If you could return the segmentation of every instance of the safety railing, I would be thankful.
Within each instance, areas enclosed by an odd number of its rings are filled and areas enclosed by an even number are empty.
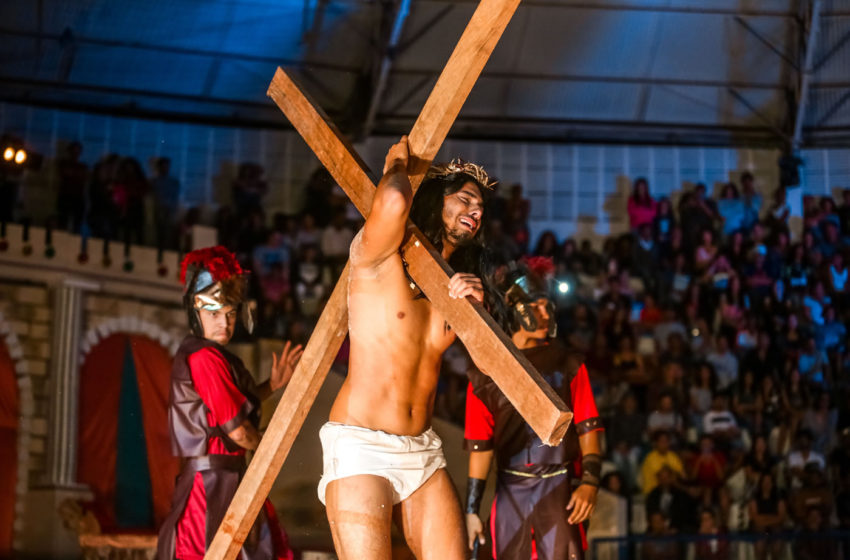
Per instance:
[[[772,533],[742,533],[647,535],[633,535],[621,537],[603,537],[592,539],[589,543],[589,558],[593,560],[671,560],[675,559],[698,560],[711,559],[750,560],[760,558],[771,558],[775,560],[790,560],[800,558],[810,558],[820,560],[837,560],[850,558],[850,531],[824,531],[814,532],[801,530]]]

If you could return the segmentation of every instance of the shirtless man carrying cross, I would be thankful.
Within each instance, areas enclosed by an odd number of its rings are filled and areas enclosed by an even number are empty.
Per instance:
[[[490,183],[482,168],[462,162],[432,169],[414,198],[407,173],[408,149],[406,137],[390,148],[369,216],[350,248],[351,270],[348,295],[351,347],[349,373],[330,412],[330,420],[320,432],[324,455],[324,471],[318,494],[325,504],[336,549],[341,559],[391,559],[391,525],[394,519],[404,534],[408,544],[418,559],[463,559],[465,553],[464,524],[457,495],[447,472],[439,438],[431,428],[431,419],[442,354],[455,339],[455,334],[407,275],[400,250],[410,216],[449,262],[460,268],[457,257],[471,264],[480,251],[475,238],[481,226],[484,194]],[[469,296],[484,301],[483,283],[474,273],[456,273],[449,282],[450,296],[458,298]]]

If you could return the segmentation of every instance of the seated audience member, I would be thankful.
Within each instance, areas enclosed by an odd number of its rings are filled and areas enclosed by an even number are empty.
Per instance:
[[[782,491],[777,487],[772,472],[763,472],[760,477],[755,493],[749,503],[750,530],[756,533],[769,535],[783,531],[787,518],[787,505]],[[760,540],[754,543],[755,553],[757,559],[767,558],[768,553],[773,558],[780,558],[783,541],[778,539]]]
[[[657,408],[649,414],[647,421],[647,428],[651,438],[658,432],[661,431],[671,434],[674,445],[684,440],[684,423],[682,417],[675,409],[673,396],[667,392],[660,397]]]
[[[725,560],[730,558],[729,542],[725,536],[725,532],[720,525],[718,513],[712,508],[703,507],[700,511],[700,524],[698,533],[702,536],[717,536],[713,538],[697,541],[695,545],[695,558],[698,560]]]
[[[662,351],[666,349],[668,341],[671,335],[675,334],[679,334],[683,339],[687,337],[687,332],[685,326],[677,317],[675,309],[671,308],[666,308],[663,312],[663,320],[654,327],[653,334],[656,342],[656,346]]]
[[[778,230],[783,231],[787,230],[788,226],[788,220],[791,213],[791,209],[787,199],[786,189],[783,187],[778,187],[774,192],[773,197],[773,201],[768,211],[767,220],[767,224]]]
[[[654,539],[644,541],[640,546],[640,556],[642,560],[678,560],[683,557],[683,547],[681,542],[669,540],[665,540],[665,537],[669,537],[676,534],[676,531],[670,527],[671,518],[660,511],[654,511],[648,514],[648,518],[649,526],[647,532],[647,536]]]
[[[791,483],[791,488],[798,488],[802,486],[804,476],[804,469],[810,464],[814,464],[818,469],[822,470],[826,468],[826,462],[823,455],[813,450],[813,435],[809,430],[801,429],[797,432],[795,448],[788,455],[786,459],[786,466]]]
[[[550,230],[546,230],[541,233],[537,243],[533,252],[533,256],[546,257],[554,260],[559,252],[559,244],[556,236],[554,232]]]
[[[644,494],[648,494],[654,489],[657,484],[657,474],[660,469],[666,465],[670,467],[677,476],[684,476],[684,468],[681,460],[677,454],[671,449],[671,436],[666,432],[660,431],[655,434],[653,441],[653,448],[646,456],[641,467],[640,477],[640,481]]]
[[[335,279],[339,276],[348,259],[349,248],[354,237],[355,232],[348,226],[344,210],[339,210],[334,216],[330,224],[323,230],[321,238],[321,251],[329,268],[330,277]]]
[[[690,424],[702,429],[703,416],[711,409],[714,394],[716,390],[716,381],[714,371],[711,365],[706,362],[701,362],[696,365],[696,375],[688,390],[689,398],[689,405],[688,409]]]
[[[291,292],[291,280],[288,267],[284,267],[283,264],[278,262],[273,264],[269,273],[259,278],[260,285],[264,302],[271,305],[276,308],[280,308],[283,301]]]
[[[821,533],[827,529],[827,519],[819,507],[810,507],[806,513],[802,530],[793,541],[793,559],[798,560],[839,560],[838,542],[836,539],[823,538]]]
[[[803,525],[808,511],[812,508],[817,508],[822,514],[825,520],[830,519],[834,505],[834,499],[823,470],[816,462],[810,462],[804,466],[801,487],[792,491],[790,497],[790,510],[792,518],[798,525]]]
[[[706,195],[706,186],[702,183],[697,183],[692,192],[685,193],[681,198],[679,204],[679,213],[686,243],[690,247],[694,247],[699,243],[699,239],[702,232],[713,228],[715,222],[721,219],[714,201]]]
[[[803,299],[803,307],[808,313],[810,320],[817,325],[823,324],[823,311],[825,306],[829,304],[829,299],[826,294],[825,286],[820,280],[816,280],[812,284],[808,294]]]
[[[608,456],[622,474],[624,485],[630,494],[639,488],[638,478],[643,444],[646,432],[646,418],[638,409],[638,401],[633,393],[626,393],[619,404],[619,410],[607,420],[605,433],[607,442]]]
[[[753,175],[749,171],[745,171],[741,176],[741,202],[743,207],[742,224],[743,231],[749,231],[758,223],[762,205],[762,197],[755,189],[755,183]]]
[[[721,448],[728,449],[730,446],[735,447],[738,442],[738,438],[740,431],[737,421],[733,413],[729,410],[728,397],[725,393],[718,393],[714,395],[711,409],[705,415],[703,419],[703,433],[712,436]]]
[[[662,357],[660,377],[652,380],[648,393],[648,399],[647,403],[650,409],[659,409],[661,397],[669,394],[673,399],[673,405],[678,412],[682,407],[683,403],[687,402],[687,393],[685,387],[685,378],[684,355],[680,355]],[[669,344],[667,348],[673,348],[674,344]],[[687,347],[681,343],[682,348]]]
[[[676,221],[669,198],[665,197],[661,197],[658,201],[657,212],[653,221],[653,234],[656,240],[662,245],[668,243],[671,238],[673,229],[676,225]]]
[[[323,267],[320,253],[316,245],[307,245],[303,249],[295,269],[294,278],[295,292],[304,310],[305,314],[312,315],[318,303],[325,295],[325,287],[323,283]]]
[[[816,347],[827,352],[828,356],[832,353],[844,352],[845,348],[845,343],[847,335],[847,330],[844,322],[838,319],[836,315],[836,308],[830,305],[824,309],[824,323],[816,329]]]
[[[695,250],[693,259],[695,271],[699,276],[709,271],[712,266],[720,255],[719,250],[715,243],[713,230],[707,229],[702,232],[701,239],[701,243]]]
[[[691,346],[685,341],[688,339],[677,332],[673,332],[668,337],[665,349],[660,353],[658,362],[663,365],[671,363],[675,363],[682,367],[690,363],[692,357]]]
[[[758,397],[758,386],[756,380],[755,374],[752,370],[746,369],[743,373],[735,387],[733,395],[733,410],[738,420],[740,420],[742,427],[751,432],[755,432],[760,427],[761,421],[761,404]]]
[[[766,436],[762,434],[758,434],[753,439],[750,451],[744,459],[743,465],[745,469],[756,475],[760,475],[769,472],[775,474],[777,462],[770,453]]]
[[[657,485],[646,497],[646,511],[648,519],[655,513],[661,513],[669,522],[670,527],[681,533],[693,532],[697,527],[697,521],[695,514],[696,504],[689,494],[683,489],[677,475],[668,465],[664,465],[657,473]]]
[[[803,347],[798,359],[798,371],[807,384],[813,387],[821,389],[825,389],[830,386],[830,381],[831,375],[828,358],[823,350],[818,349],[816,345],[815,338],[811,336],[807,336],[804,340]]]
[[[657,279],[660,262],[660,249],[657,243],[653,238],[652,233],[652,226],[649,224],[644,224],[638,228],[631,258],[633,274],[641,279],[647,292],[651,294],[656,292],[657,285]]]
[[[628,198],[627,207],[627,213],[629,217],[630,227],[631,231],[636,231],[644,225],[652,226],[655,217],[657,212],[657,202],[650,196],[648,182],[646,179],[641,177],[635,180],[632,192],[632,196]]]
[[[234,206],[238,215],[242,216],[257,211],[262,211],[263,207],[263,200],[268,190],[268,185],[263,178],[264,170],[262,166],[254,163],[243,163],[239,165],[237,176],[234,180],[231,187]]]
[[[758,384],[764,376],[777,376],[779,372],[779,361],[771,346],[771,338],[769,333],[765,331],[759,331],[756,338],[756,347],[748,351],[744,356],[740,363],[739,371],[752,371],[755,375]]]
[[[717,391],[729,391],[738,379],[738,361],[734,354],[731,352],[728,339],[724,336],[720,335],[715,338],[715,348],[707,354],[706,359],[714,368],[717,381]]]
[[[828,391],[821,391],[813,398],[811,405],[802,413],[801,428],[809,431],[813,436],[812,450],[825,456],[831,451],[837,434],[838,420],[838,410],[832,407],[830,395]]]
[[[688,473],[691,481],[696,487],[702,500],[703,505],[710,505],[716,501],[718,490],[722,487],[725,480],[727,460],[724,454],[716,449],[714,439],[709,434],[703,434],[699,441],[699,452],[691,459]]]
[[[304,252],[308,246],[315,247],[318,252],[321,242],[322,232],[316,226],[316,221],[314,216],[308,213],[304,213],[301,217],[300,223],[294,241],[294,248],[299,254]]]
[[[579,303],[573,308],[572,317],[566,330],[567,343],[579,352],[585,352],[590,348],[590,344],[593,339],[595,330],[590,311],[586,304]]]
[[[758,399],[760,407],[761,424],[760,431],[768,435],[779,423],[783,409],[782,389],[778,386],[773,375],[765,375],[762,379],[760,385]]]
[[[253,269],[256,274],[261,277],[270,273],[274,265],[278,264],[285,268],[289,268],[292,259],[290,246],[286,242],[284,236],[279,232],[273,231],[268,234],[265,243],[257,245],[252,254],[252,259]]]
[[[824,260],[829,263],[832,257],[843,249],[839,227],[834,221],[824,221],[822,228],[823,234],[820,242],[817,247]]]
[[[745,210],[737,186],[731,182],[725,185],[721,191],[720,198],[717,202],[717,208],[722,220],[722,236],[727,237],[737,231],[742,231],[744,227]]]

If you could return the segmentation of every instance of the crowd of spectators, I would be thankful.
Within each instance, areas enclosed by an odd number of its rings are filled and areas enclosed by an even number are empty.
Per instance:
[[[653,199],[647,179],[636,179],[626,205],[630,232],[608,238],[598,251],[589,240],[558,239],[554,232],[543,232],[532,249],[528,224],[530,206],[519,185],[490,198],[486,211],[488,245],[504,262],[526,255],[551,257],[556,265],[552,288],[558,302],[559,337],[584,355],[598,407],[606,420],[605,487],[633,503],[644,503],[647,534],[810,531],[850,527],[850,347],[847,343],[850,293],[850,190],[844,191],[840,207],[829,197],[804,197],[803,234],[794,242],[789,229],[790,208],[783,187],[765,201],[755,188],[755,176],[744,172],[738,182],[723,185],[715,201],[702,183],[681,194],[675,207],[668,198]],[[234,251],[252,272],[252,290],[259,302],[259,335],[305,342],[347,258],[349,245],[363,220],[325,170],[317,170],[306,185],[304,207],[298,215],[267,215],[263,200],[268,188],[260,165],[244,162],[232,184],[232,203],[220,206],[215,222],[221,243]],[[158,242],[175,247],[181,231],[176,217],[180,184],[170,176],[168,159],[157,159],[151,180],[136,160],[110,154],[89,170],[79,160],[82,147],[73,142],[59,163],[58,216],[60,226],[79,230],[85,222],[94,235],[142,238],[144,197],[154,196]],[[438,415],[462,424],[468,359],[460,346],[448,350],[436,405]],[[677,557],[676,543],[645,546],[644,559]],[[765,537],[754,545],[758,558],[775,553],[777,543]],[[186,228],[199,219],[198,209],[190,209],[179,222]],[[699,558],[719,557],[715,546],[696,550]]]
[[[144,167],[138,159],[113,153],[103,156],[91,167],[82,160],[83,145],[76,140],[66,145],[53,164],[55,207],[53,212],[49,212],[45,222],[46,226],[74,233],[122,242],[156,246],[165,249],[183,248],[180,243],[181,229],[178,221],[180,188],[179,181],[171,175],[169,157],[158,157],[150,160],[151,173],[147,174]],[[19,188],[24,174],[19,173],[4,178],[10,183],[4,186],[4,207],[0,217],[3,221],[30,220],[19,214]],[[191,221],[193,212],[189,211],[187,216]]]
[[[607,239],[601,252],[594,251],[588,242],[558,241],[552,233],[544,233],[532,254],[552,257],[557,265],[556,283],[567,290],[557,321],[568,345],[584,353],[597,402],[606,420],[607,488],[633,501],[643,501],[650,534],[692,533],[714,531],[754,532],[763,535],[794,530],[850,529],[850,352],[847,343],[850,285],[846,263],[850,246],[850,191],[845,191],[843,205],[837,208],[831,198],[805,197],[804,232],[799,242],[792,242],[788,224],[790,211],[783,188],[776,191],[770,204],[764,204],[748,172],[736,183],[725,184],[717,201],[710,198],[702,184],[682,194],[676,212],[668,198],[652,199],[646,179],[637,179],[627,205],[630,233]],[[778,554],[779,540],[756,540],[756,557]],[[643,558],[667,558],[675,544],[658,548],[647,545]],[[697,557],[725,557],[716,551],[697,549]]]

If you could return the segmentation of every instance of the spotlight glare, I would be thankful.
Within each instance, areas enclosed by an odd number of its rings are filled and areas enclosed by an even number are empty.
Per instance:
[[[22,164],[26,161],[27,157],[27,153],[24,150],[20,149],[15,154],[15,162],[18,164]]]
[[[14,158],[15,154],[15,150],[11,147],[7,147],[4,151],[3,156],[5,161],[10,161]]]
[[[561,294],[565,294],[569,292],[569,284],[566,282],[564,282],[563,281],[558,283],[558,290]]]

